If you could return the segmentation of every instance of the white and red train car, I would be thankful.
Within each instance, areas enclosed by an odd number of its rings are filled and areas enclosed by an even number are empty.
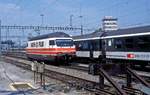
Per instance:
[[[30,60],[45,61],[52,61],[59,62],[66,61],[68,62],[72,60],[75,56],[76,49],[75,48],[75,44],[74,46],[72,38],[68,35],[68,34],[61,32],[54,32],[56,33],[52,33],[45,35],[43,35],[31,38],[32,39],[29,39],[27,48],[26,49],[27,56]]]

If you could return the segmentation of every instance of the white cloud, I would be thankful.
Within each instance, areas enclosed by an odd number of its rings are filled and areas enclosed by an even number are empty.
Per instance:
[[[20,6],[19,6],[15,4],[11,3],[3,4],[5,3],[0,3],[0,12],[5,12],[6,13],[19,11],[20,10]]]

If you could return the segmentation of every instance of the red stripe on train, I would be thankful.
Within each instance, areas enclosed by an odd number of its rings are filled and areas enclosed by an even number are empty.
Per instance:
[[[27,54],[61,54],[65,53],[70,54],[75,54],[75,52],[44,52],[38,51],[40,52],[27,52]]]
[[[26,48],[27,52],[29,50],[40,50],[41,52],[41,50],[45,51],[50,50],[77,50],[74,48]]]

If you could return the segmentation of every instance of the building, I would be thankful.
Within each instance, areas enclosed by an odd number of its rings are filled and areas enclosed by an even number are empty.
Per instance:
[[[6,51],[12,48],[13,48],[15,43],[11,40],[6,40],[8,41],[2,41],[1,44],[1,49],[2,51]]]
[[[105,31],[110,31],[117,30],[118,29],[117,18],[115,18],[111,16],[105,16],[102,20],[102,30]]]

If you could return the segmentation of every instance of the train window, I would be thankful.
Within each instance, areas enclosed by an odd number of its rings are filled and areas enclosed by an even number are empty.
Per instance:
[[[39,42],[39,46],[42,47],[44,46],[44,42],[42,41],[43,42]]]
[[[112,45],[112,41],[110,40],[108,40],[108,46],[111,46]]]
[[[93,40],[92,42],[91,40],[90,47],[91,45],[90,49],[98,51],[96,50],[100,50],[101,47],[99,46],[101,46],[100,41],[101,40]]]
[[[117,48],[118,49],[123,47],[123,43],[121,39],[116,39],[114,43],[115,48]]]
[[[82,50],[89,50],[89,43],[88,45],[89,41],[83,41],[82,46]]]
[[[59,46],[73,46],[73,40],[71,39],[56,39],[56,45]]]
[[[80,40],[79,42],[77,42],[75,43],[77,50],[83,50],[81,49],[82,45],[81,41]]]
[[[35,42],[33,42],[32,44],[31,42],[31,47],[35,47]]]
[[[150,38],[148,37],[138,37],[138,42],[137,43],[139,48],[142,49],[149,49],[150,47]]]
[[[126,48],[133,48],[133,38],[129,38],[125,39],[125,44]]]
[[[38,41],[37,43],[36,41],[36,47],[40,46],[39,45]]]
[[[36,43],[34,41],[33,43],[33,47],[36,47]]]
[[[55,44],[54,40],[50,40],[49,43],[49,45],[55,45]]]
[[[82,51],[86,50],[89,50],[89,41],[80,41],[78,44],[78,49],[80,50],[84,50]]]

